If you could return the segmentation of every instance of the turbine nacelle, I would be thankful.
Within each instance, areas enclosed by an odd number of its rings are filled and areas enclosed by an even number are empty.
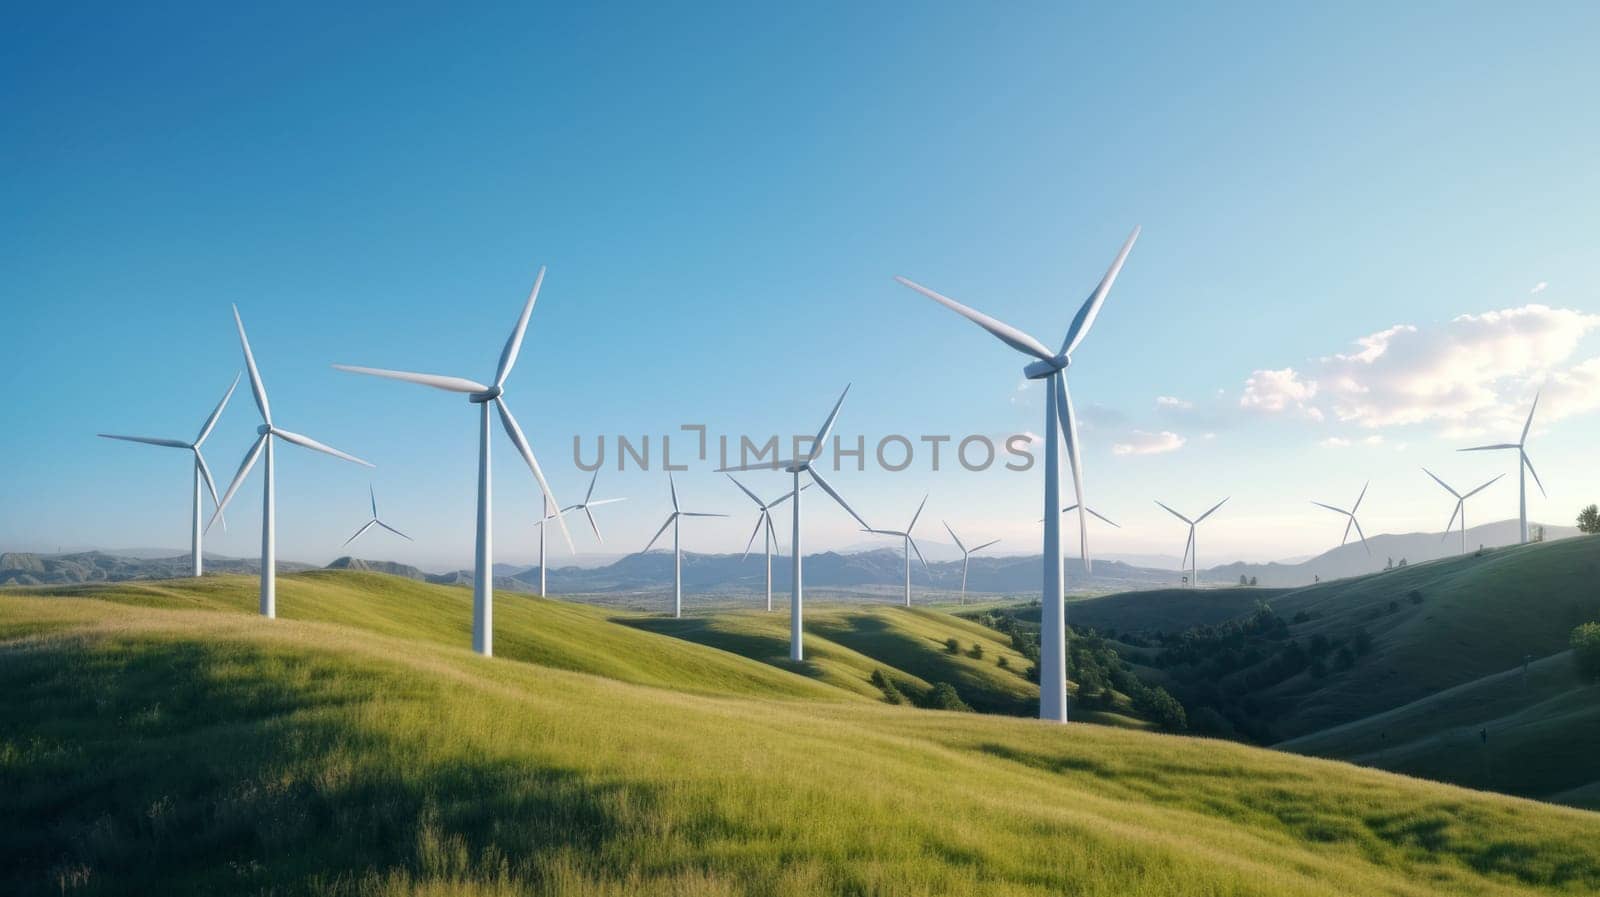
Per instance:
[[[483,390],[469,394],[468,401],[475,404],[481,404],[493,401],[503,395],[504,391],[502,387],[498,386],[490,386]]]
[[[1069,356],[1062,354],[1048,360],[1041,360],[1030,363],[1023,370],[1024,376],[1028,379],[1045,379],[1059,372],[1065,371],[1071,364],[1071,360]]]

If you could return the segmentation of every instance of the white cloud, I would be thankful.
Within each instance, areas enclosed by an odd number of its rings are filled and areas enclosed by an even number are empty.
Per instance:
[[[1158,396],[1155,401],[1157,407],[1162,408],[1185,410],[1192,409],[1194,406],[1192,402],[1171,396]]]
[[[1170,431],[1162,431],[1153,433],[1134,429],[1126,442],[1115,443],[1112,447],[1113,455],[1148,455],[1168,453],[1179,449],[1187,442],[1184,438]]]
[[[1541,293],[1548,287],[1548,282],[1541,281],[1529,290],[1530,295],[1535,295]]]
[[[1365,445],[1374,446],[1381,445],[1384,441],[1384,437],[1379,434],[1374,434],[1366,437],[1362,441]]]
[[[1347,447],[1352,444],[1349,439],[1341,437],[1329,437],[1320,441],[1319,444],[1325,447],[1338,448]]]
[[[1547,403],[1541,405],[1540,420],[1549,421],[1600,408],[1600,357],[1564,368],[1586,334],[1600,327],[1600,315],[1530,303],[1524,307],[1459,316],[1444,324],[1427,328],[1402,324],[1355,339],[1355,350],[1316,359],[1303,373],[1292,368],[1255,371],[1246,382],[1240,401],[1241,407],[1269,412],[1299,411],[1319,421],[1324,414],[1366,429],[1432,423],[1452,437],[1519,424],[1536,388],[1547,382]]]

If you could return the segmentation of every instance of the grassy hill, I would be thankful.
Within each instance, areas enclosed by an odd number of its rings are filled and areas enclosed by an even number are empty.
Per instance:
[[[0,894],[195,893],[702,895],[922,894],[1501,895],[1600,890],[1600,816],[1308,758],[1214,741],[883,705],[764,663],[610,621],[590,609],[503,595],[499,602],[501,658],[486,661],[465,651],[464,591],[336,572],[280,579],[280,621],[253,618],[250,581],[223,578],[60,596],[0,592],[0,869]]]
[[[1496,673],[1379,714],[1282,743],[1281,749],[1340,759],[1470,786],[1600,809],[1600,685],[1580,680],[1571,651],[1530,662],[1528,666]]]

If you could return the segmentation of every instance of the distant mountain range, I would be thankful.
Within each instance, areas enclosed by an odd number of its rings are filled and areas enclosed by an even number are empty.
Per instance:
[[[1458,553],[1460,536],[1436,533],[1376,534],[1365,547],[1357,541],[1306,560],[1260,564],[1233,563],[1200,570],[1202,585],[1236,585],[1242,575],[1262,586],[1293,586],[1373,572],[1392,562],[1416,563]],[[91,551],[53,555],[17,552],[0,554],[0,585],[36,585],[181,577],[190,569],[187,555],[152,557],[120,552]],[[553,566],[546,575],[551,592],[562,595],[658,595],[671,589],[672,557],[667,551],[629,555],[598,567]],[[879,596],[896,591],[902,581],[904,560],[896,547],[852,552],[826,552],[806,556],[806,585],[841,596]],[[751,593],[764,587],[764,562],[758,554],[683,554],[683,587],[699,594]],[[1182,573],[1169,567],[1097,558],[1092,576],[1085,575],[1080,564],[1069,558],[1063,567],[1068,591],[1126,591],[1182,584]],[[1029,594],[1041,588],[1039,555],[979,556],[972,558],[967,591],[976,594]],[[332,569],[371,570],[437,584],[472,585],[470,570],[433,574],[409,565],[344,556],[328,565]],[[913,564],[912,585],[916,591],[956,592],[961,587],[959,560],[932,560],[930,577],[920,564]],[[1509,519],[1468,529],[1468,550],[1512,544],[1518,539],[1518,522]],[[528,593],[537,590],[539,567],[497,563],[495,587]],[[257,560],[207,556],[207,571],[221,573],[256,573]],[[773,559],[773,590],[786,593],[790,586],[790,563],[786,557]],[[1578,535],[1574,527],[1544,526],[1546,540]],[[279,561],[283,572],[311,569],[313,565]]]

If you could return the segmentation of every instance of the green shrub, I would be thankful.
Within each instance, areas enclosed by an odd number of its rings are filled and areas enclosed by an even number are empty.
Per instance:
[[[954,687],[947,683],[942,682],[937,684],[927,699],[926,706],[930,709],[971,712],[972,708],[963,701]]]
[[[984,656],[984,650],[981,644],[975,642],[967,653],[970,658],[981,660]]]
[[[953,655],[960,653],[960,646],[958,640],[953,637],[946,639],[945,646],[946,652]]]
[[[1581,675],[1588,679],[1600,678],[1600,623],[1590,622],[1576,627],[1571,632],[1570,641]]]
[[[871,677],[872,684],[883,692],[885,701],[891,704],[900,705],[908,703],[907,698],[894,682],[879,669],[875,669]]]
[[[997,658],[997,666],[1003,669],[1009,669],[1010,665],[1007,656],[1002,655]]]

